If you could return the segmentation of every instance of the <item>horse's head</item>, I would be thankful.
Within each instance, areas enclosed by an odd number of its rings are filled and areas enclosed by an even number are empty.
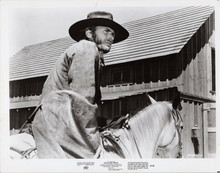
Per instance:
[[[182,142],[181,144],[182,119],[180,114],[179,111],[180,110],[182,109],[180,101],[180,94],[178,94],[177,98],[176,96],[172,104],[171,113],[171,120],[165,127],[160,136],[158,146],[155,157],[170,158],[178,158],[182,157]]]

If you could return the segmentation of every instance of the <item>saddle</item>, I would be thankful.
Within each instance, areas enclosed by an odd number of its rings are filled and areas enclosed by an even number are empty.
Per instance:
[[[118,155],[119,157],[124,158],[126,157],[124,155],[121,148],[117,142],[119,141],[120,136],[115,136],[113,132],[116,130],[125,128],[130,129],[130,127],[128,123],[129,119],[129,114],[125,115],[127,116],[122,116],[114,118],[109,124],[103,127],[99,127],[101,142],[100,146],[96,153],[95,158],[98,158],[101,151],[100,147],[101,148],[108,152],[112,152]]]

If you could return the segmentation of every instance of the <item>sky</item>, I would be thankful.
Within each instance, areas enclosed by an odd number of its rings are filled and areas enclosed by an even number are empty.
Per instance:
[[[191,5],[207,5],[207,1],[197,0],[190,1],[190,0],[179,1],[171,0],[162,1],[156,0],[108,0],[63,0],[37,1],[33,0],[29,1],[21,0],[18,1],[8,0],[6,4],[2,9],[6,9],[3,14],[4,31],[6,31],[6,35],[4,35],[4,43],[9,58],[26,46],[61,38],[68,36],[68,28],[74,23],[80,20],[85,19],[88,13],[97,10],[107,11],[112,13],[115,21],[121,24],[131,21],[168,12]]]
[[[9,53],[9,57],[13,56],[16,53],[26,46],[43,42],[61,38],[68,36],[68,30],[71,25],[76,22],[80,20],[85,19],[88,13],[92,11],[101,10],[111,12],[115,21],[121,24],[131,21],[163,13],[174,10],[180,8],[184,8],[181,6],[158,6],[154,7],[150,6],[144,7],[139,6],[133,7],[125,7],[117,6],[109,7],[90,6],[88,7],[57,7],[53,8],[49,7],[20,7],[12,8],[7,11],[8,20],[7,27],[7,36]]]

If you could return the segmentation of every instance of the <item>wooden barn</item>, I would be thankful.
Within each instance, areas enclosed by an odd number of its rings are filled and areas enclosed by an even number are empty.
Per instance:
[[[169,101],[173,99],[177,92],[181,92],[182,106],[181,114],[184,121],[184,125],[182,138],[183,144],[183,157],[197,157],[201,158],[206,157],[215,157],[216,149],[216,125],[215,102],[215,44],[214,40],[215,30],[215,19],[214,8],[205,6],[207,7],[189,7],[150,17],[126,23],[122,25],[131,33],[129,39],[113,45],[111,52],[105,55],[105,65],[102,81],[102,99],[101,114],[103,118],[111,119],[121,115],[132,114],[147,105],[145,98],[146,93],[152,96],[155,100],[160,101],[164,100]],[[43,84],[60,54],[75,42],[69,37],[59,39],[28,46],[24,48],[12,57],[10,59],[10,129],[16,129],[20,127],[30,115],[38,104]]]

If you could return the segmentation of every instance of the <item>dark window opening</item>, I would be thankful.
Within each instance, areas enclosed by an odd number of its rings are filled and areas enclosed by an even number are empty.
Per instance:
[[[128,108],[127,104],[127,100],[125,99],[121,99],[121,103],[120,101],[121,107],[121,115],[125,116],[128,112],[127,110]]]
[[[26,79],[11,81],[9,83],[10,91],[10,98],[17,97],[28,96],[39,95],[41,94],[44,83],[47,77],[48,76],[44,76],[42,77],[38,77],[34,78]]]
[[[132,73],[131,69],[120,69],[116,70],[113,70],[111,76],[112,74],[112,78],[110,79],[112,79],[111,83],[114,84],[119,84],[128,83],[132,83],[132,76],[131,72]]]
[[[28,108],[24,108],[14,109],[10,109],[10,130],[15,129],[20,129],[22,126],[34,111],[35,109],[35,107],[30,107]],[[31,119],[30,117],[30,122],[32,122],[34,118],[34,115]]]
[[[112,82],[115,83],[121,83],[121,72],[119,71],[114,71],[116,72],[112,72]]]

